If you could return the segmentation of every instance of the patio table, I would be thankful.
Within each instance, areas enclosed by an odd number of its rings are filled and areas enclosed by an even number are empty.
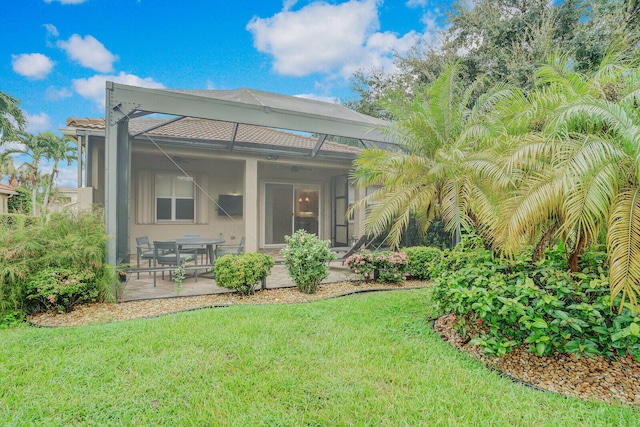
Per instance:
[[[209,264],[213,264],[215,256],[215,251],[214,246],[217,246],[219,244],[225,243],[225,239],[220,238],[194,237],[183,237],[172,240],[182,246],[198,246],[207,248],[207,253]],[[196,255],[195,260],[197,266],[197,257]]]

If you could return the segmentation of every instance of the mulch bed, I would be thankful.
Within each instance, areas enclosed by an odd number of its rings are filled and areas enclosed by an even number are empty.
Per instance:
[[[546,357],[539,357],[522,349],[517,349],[503,357],[490,357],[483,355],[480,347],[468,343],[453,327],[455,321],[452,316],[443,316],[435,321],[434,328],[446,342],[476,358],[492,368],[506,375],[538,388],[587,400],[598,400],[614,404],[640,405],[640,364],[629,356],[611,361],[602,357],[588,358],[578,358],[572,354],[556,353]]]
[[[430,286],[431,282],[419,281],[406,281],[402,284],[383,284],[372,282],[343,282],[318,285],[318,290],[313,294],[303,294],[294,287],[262,290],[256,291],[254,295],[243,297],[235,293],[226,293],[187,297],[165,298],[126,302],[115,304],[102,303],[84,304],[75,307],[73,311],[61,314],[53,312],[41,313],[27,317],[28,321],[37,326],[49,327],[80,326],[89,324],[115,322],[155,316],[202,308],[236,305],[241,304],[275,304],[300,303],[320,300],[357,293],[385,290],[424,288]]]

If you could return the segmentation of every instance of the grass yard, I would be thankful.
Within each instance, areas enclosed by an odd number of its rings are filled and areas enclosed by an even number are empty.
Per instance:
[[[429,289],[365,294],[305,304],[273,306],[238,306],[176,314],[158,318],[74,328],[44,329],[22,327],[0,331],[0,419],[3,426],[101,425],[346,426],[420,426],[640,426],[640,411],[545,393],[512,383],[444,343],[430,328],[426,320],[432,315],[426,302]]]

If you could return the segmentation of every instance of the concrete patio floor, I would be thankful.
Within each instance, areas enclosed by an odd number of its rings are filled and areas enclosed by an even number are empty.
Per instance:
[[[200,271],[198,276],[197,283],[194,276],[189,273],[182,283],[182,288],[178,292],[173,281],[169,280],[169,274],[165,272],[165,279],[162,281],[162,273],[157,273],[157,286],[153,286],[153,273],[140,273],[139,280],[136,274],[128,273],[127,281],[124,285],[124,290],[121,301],[131,301],[148,299],[203,295],[234,292],[225,288],[217,286],[215,280],[204,271]],[[331,283],[354,280],[359,280],[360,276],[351,272],[348,267],[342,265],[341,261],[332,261],[330,265],[329,277],[321,283]],[[271,275],[266,278],[266,285],[268,289],[296,286],[288,275],[284,267],[279,263],[272,268]]]

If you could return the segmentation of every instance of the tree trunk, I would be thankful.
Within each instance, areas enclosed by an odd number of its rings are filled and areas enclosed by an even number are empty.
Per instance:
[[[540,260],[541,256],[549,241],[552,236],[560,225],[560,221],[556,221],[544,234],[539,241],[534,249],[532,257],[532,262],[537,262]]]
[[[568,267],[571,272],[578,272],[578,263],[579,257],[583,250],[586,245],[586,238],[583,236],[581,236],[579,241],[576,244],[574,251],[570,255],[568,261]]]
[[[33,164],[32,177],[31,175],[32,189],[32,214],[35,218],[38,216],[37,203],[37,192],[38,170],[38,163],[36,159]]]
[[[46,188],[43,204],[43,212],[48,213],[49,198],[54,181],[58,172],[57,169],[57,160],[55,160],[54,163],[50,177],[49,181]]]

